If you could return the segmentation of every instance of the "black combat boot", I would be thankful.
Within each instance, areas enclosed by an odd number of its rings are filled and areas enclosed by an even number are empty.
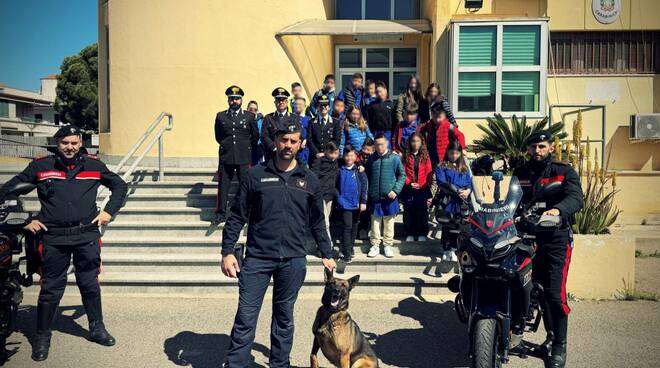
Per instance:
[[[51,327],[54,316],[58,308],[58,303],[38,303],[37,310],[37,329],[32,348],[32,359],[35,361],[43,361],[48,358],[51,336],[52,336]]]
[[[552,345],[552,353],[549,359],[548,368],[564,368],[566,363],[566,345],[567,347],[566,341],[559,341],[555,340]]]
[[[103,320],[101,299],[100,295],[93,297],[83,297],[83,302],[87,315],[89,323],[89,340],[104,346],[113,346],[116,342],[115,338],[109,334],[104,325]]]

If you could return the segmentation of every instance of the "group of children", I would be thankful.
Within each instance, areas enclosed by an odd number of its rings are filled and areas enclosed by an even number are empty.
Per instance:
[[[367,257],[376,257],[382,252],[385,257],[394,257],[393,247],[395,219],[403,206],[403,221],[407,242],[427,240],[429,229],[428,214],[432,199],[431,184],[434,180],[438,182],[450,182],[459,188],[461,197],[467,198],[472,188],[471,177],[463,159],[464,139],[462,133],[448,120],[443,109],[436,109],[428,122],[420,123],[416,104],[411,103],[405,110],[404,120],[398,123],[390,138],[381,131],[373,135],[357,107],[350,109],[344,122],[341,143],[330,142],[324,146],[324,156],[313,161],[312,168],[322,182],[326,220],[329,230],[333,224],[341,225],[341,246],[340,257],[347,263],[351,263],[354,253],[354,245],[360,230],[368,230],[370,246]],[[443,232],[442,241],[444,248],[443,260],[455,261],[455,239],[447,232]],[[458,203],[449,201],[441,210],[449,213],[458,212]]]

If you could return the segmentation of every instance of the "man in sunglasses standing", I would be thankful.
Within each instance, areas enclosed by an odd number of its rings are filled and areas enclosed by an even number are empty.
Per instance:
[[[252,152],[256,147],[259,137],[259,133],[254,113],[241,109],[244,92],[240,87],[233,85],[226,89],[225,94],[227,95],[229,108],[225,111],[217,113],[215,120],[215,138],[219,145],[218,192],[216,203],[216,216],[214,221],[216,225],[225,221],[227,216],[227,205],[231,183],[237,174],[239,185],[245,179],[252,156]]]

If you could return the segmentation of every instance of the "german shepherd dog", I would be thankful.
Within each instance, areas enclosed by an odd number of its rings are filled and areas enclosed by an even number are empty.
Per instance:
[[[322,306],[318,309],[313,326],[314,339],[310,359],[312,368],[319,368],[317,356],[320,347],[325,357],[334,365],[341,368],[378,368],[378,360],[370,344],[366,339],[356,322],[352,319],[348,312],[349,296],[352,289],[358,283],[359,275],[354,276],[347,280],[335,278],[332,271],[325,270],[325,289],[322,298]]]

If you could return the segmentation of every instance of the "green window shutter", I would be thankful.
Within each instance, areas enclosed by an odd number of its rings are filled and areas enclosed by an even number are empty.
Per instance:
[[[490,96],[495,94],[495,73],[479,72],[463,72],[459,74],[459,78],[458,93],[459,97],[481,97]]]
[[[496,64],[496,26],[459,26],[459,66],[491,66]]]
[[[0,101],[0,117],[9,117],[8,111],[9,113],[8,103],[4,101]]]
[[[503,65],[540,65],[540,26],[536,25],[518,25],[514,26],[503,26],[503,38],[502,59]]]
[[[539,93],[539,72],[502,72],[502,94],[505,95],[521,96],[528,95],[534,95]]]

